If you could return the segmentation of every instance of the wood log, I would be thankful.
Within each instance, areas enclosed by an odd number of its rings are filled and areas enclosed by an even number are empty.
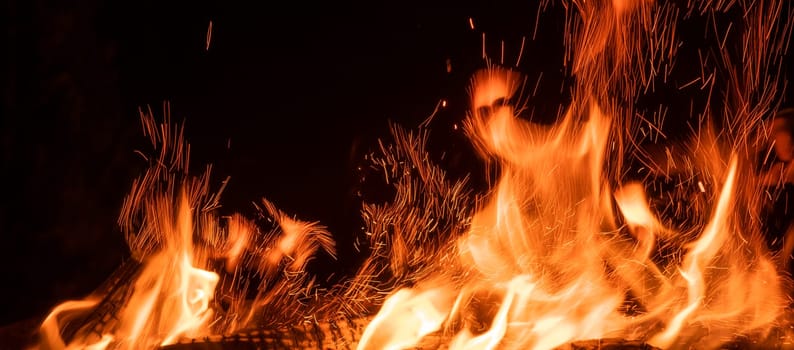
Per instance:
[[[345,350],[355,350],[358,344],[359,338],[370,319],[358,319],[354,320],[343,320],[325,323],[307,322],[303,325],[296,327],[237,334],[230,336],[218,336],[186,340],[176,344],[164,346],[160,350],[286,350],[290,349]],[[661,350],[641,341],[612,338],[604,339],[575,341],[556,348],[557,350]],[[440,336],[428,335],[415,349],[444,349],[448,347]]]
[[[573,342],[557,348],[556,350],[589,350],[593,349],[604,350],[652,350],[661,349],[650,345],[641,341],[635,341],[616,338],[604,338],[606,339],[586,340]]]
[[[92,292],[88,297],[100,299],[97,305],[83,316],[80,322],[73,322],[61,329],[61,336],[67,344],[75,340],[83,340],[90,337],[97,339],[101,338],[102,334],[112,333],[117,325],[120,312],[132,294],[134,282],[141,271],[143,265],[134,259],[128,259],[102,284]]]
[[[198,339],[191,339],[175,344],[164,346],[160,350],[249,350],[321,349],[355,350],[361,335],[370,318],[351,319],[347,318],[341,318],[326,322],[307,321],[297,326],[272,330],[261,330],[237,333],[229,336],[214,336]]]
[[[117,316],[131,294],[133,282],[141,270],[141,264],[132,258],[122,264],[118,269],[87,297],[100,300],[95,307],[84,312],[73,320],[61,326],[60,332],[63,340],[67,343],[77,340],[84,340],[91,337],[98,339],[103,334],[112,332],[118,321]],[[40,328],[42,323],[47,315],[17,322],[0,327],[0,348],[19,349],[27,349],[36,346],[40,341]]]

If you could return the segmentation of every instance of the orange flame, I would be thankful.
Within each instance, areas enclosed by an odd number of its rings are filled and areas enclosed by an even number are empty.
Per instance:
[[[118,348],[135,349],[172,344],[181,337],[191,337],[207,333],[207,323],[213,315],[208,303],[213,299],[219,275],[195,266],[207,262],[195,255],[196,250],[193,244],[193,233],[192,212],[186,193],[183,192],[175,207],[164,198],[155,205],[158,218],[162,220],[160,227],[163,231],[163,249],[149,256],[141,273],[135,282],[132,295],[118,317],[120,321],[117,331],[113,334],[103,334],[97,342],[64,344],[58,332],[59,326],[53,321],[62,312],[77,309],[89,309],[95,305],[97,301],[75,301],[62,304],[55,309],[42,326],[46,335],[45,346],[54,349],[87,348],[103,349],[111,344]],[[169,218],[178,218],[172,223]]]
[[[452,293],[440,287],[425,290],[407,289],[400,289],[384,303],[378,316],[372,320],[361,337],[359,349],[385,349],[396,350],[411,347],[427,335],[438,330],[446,318],[445,316],[451,306],[452,298]]]
[[[301,290],[311,291],[312,282],[306,282],[304,268],[317,250],[321,249],[333,256],[334,244],[323,226],[290,218],[268,201],[264,201],[266,210],[282,228],[262,236],[259,226],[239,215],[230,216],[225,230],[212,210],[217,207],[217,194],[208,195],[208,172],[199,178],[187,177],[189,146],[183,141],[181,129],[172,128],[168,121],[156,126],[151,113],[142,113],[143,125],[153,144],[160,147],[159,156],[144,176],[135,182],[122,211],[121,223],[135,259],[142,264],[131,276],[132,280],[122,278],[116,282],[121,293],[93,296],[83,301],[68,301],[56,307],[41,326],[42,338],[37,348],[48,349],[104,348],[125,349],[155,348],[187,339],[219,333],[231,333],[255,323],[271,308],[291,299],[286,294],[299,299]],[[72,320],[81,320],[102,308],[118,304],[118,309],[110,311],[110,323],[93,328],[93,323],[84,325],[68,338],[62,334]],[[254,301],[245,299],[251,277],[242,273],[250,273],[263,280]],[[224,309],[219,306],[218,296],[231,303]],[[287,304],[291,312],[301,312],[300,308]],[[278,276],[281,271],[286,275],[283,279]]]
[[[488,200],[473,214],[469,230],[457,240],[458,262],[463,272],[451,274],[440,264],[434,277],[448,276],[447,284],[459,285],[455,307],[448,309],[440,333],[456,333],[450,347],[457,349],[526,348],[551,349],[572,341],[613,337],[642,340],[664,348],[688,345],[714,349],[738,334],[766,334],[782,316],[786,303],[783,282],[753,225],[748,225],[743,210],[754,203],[737,184],[739,174],[747,175],[745,185],[754,186],[758,182],[735,152],[747,131],[739,130],[739,138],[721,142],[712,134],[699,135],[695,143],[693,171],[704,172],[716,189],[712,191],[699,182],[700,191],[712,196],[714,204],[707,222],[688,231],[666,227],[652,210],[641,183],[609,178],[621,172],[623,149],[634,141],[634,124],[622,114],[631,112],[603,94],[648,83],[642,67],[637,68],[631,55],[641,48],[629,39],[640,37],[632,24],[651,18],[649,2],[615,1],[609,6],[574,1],[584,20],[578,37],[574,70],[578,78],[572,104],[558,124],[549,127],[524,120],[510,103],[518,89],[519,73],[495,67],[476,74],[472,90],[472,113],[466,128],[483,158],[499,163],[501,175]],[[389,311],[383,308],[367,331],[388,333]],[[397,337],[392,344],[415,347],[421,339]],[[658,256],[657,242],[683,256]],[[496,310],[482,301],[483,295],[496,296]],[[401,324],[412,324],[419,320],[402,316]],[[392,297],[407,298],[401,289]],[[723,146],[731,147],[733,152],[723,152]],[[371,346],[363,339],[360,348]],[[730,157],[729,165],[720,161]],[[401,300],[410,305],[416,300]]]
[[[121,326],[117,335],[122,343],[131,348],[149,347],[154,340],[159,341],[159,345],[169,345],[182,336],[195,336],[206,333],[208,321],[213,314],[208,304],[214,296],[214,290],[219,278],[217,274],[194,266],[194,257],[192,215],[186,194],[183,193],[175,214],[169,215],[174,210],[166,205],[159,208],[164,220],[174,217],[178,218],[174,226],[165,221],[162,226],[166,231],[165,249],[149,258],[140,277],[136,281],[133,294],[121,316]]]
[[[395,325],[422,325],[421,315],[432,312],[435,320],[448,320],[441,327],[433,323],[433,329],[459,329],[450,346],[455,349],[525,348],[551,349],[576,340],[611,337],[648,339],[651,344],[665,348],[678,344],[682,337],[696,337],[700,343],[713,347],[726,340],[725,335],[769,329],[780,315],[784,305],[783,288],[771,261],[764,255],[749,257],[735,251],[742,245],[734,209],[738,162],[735,157],[727,167],[711,218],[695,242],[688,243],[682,234],[664,226],[650,209],[642,186],[631,182],[613,193],[621,216],[616,218],[609,204],[609,186],[602,173],[611,120],[593,103],[581,124],[571,110],[558,126],[545,127],[524,121],[514,115],[510,106],[503,103],[514,90],[509,83],[516,80],[513,72],[493,68],[476,79],[473,100],[475,111],[469,126],[484,156],[501,159],[502,175],[487,203],[473,215],[469,231],[458,240],[459,260],[467,270],[464,285],[456,294],[456,307],[440,307],[435,303],[429,303],[423,293],[438,293],[436,288],[398,290],[386,303],[367,330],[359,348],[417,346],[422,337],[393,332]],[[490,316],[490,328],[478,334],[471,328],[475,326],[464,321],[462,329],[453,322],[471,312],[484,312],[476,300],[483,294],[499,294],[498,310]],[[688,250],[680,266],[660,264],[652,255],[657,237]],[[624,307],[629,294],[646,313],[629,317]],[[634,238],[622,237],[614,222],[624,221]],[[708,334],[685,334],[684,329],[694,330],[697,323],[710,328]],[[426,309],[417,311],[415,305],[425,305]],[[412,312],[394,312],[408,307]],[[370,344],[372,334],[381,334]]]

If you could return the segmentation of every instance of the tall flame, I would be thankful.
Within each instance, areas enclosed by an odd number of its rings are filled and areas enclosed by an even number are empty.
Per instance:
[[[729,335],[767,331],[780,316],[785,305],[782,283],[768,254],[748,255],[741,250],[759,251],[761,241],[744,239],[735,205],[738,162],[736,156],[725,166],[710,220],[692,242],[686,234],[664,226],[650,208],[642,186],[631,182],[612,191],[603,173],[611,121],[593,101],[586,116],[570,111],[558,125],[548,127],[521,120],[505,102],[512,96],[495,94],[512,92],[509,83],[515,80],[515,72],[492,68],[475,79],[474,110],[469,127],[484,157],[500,160],[501,175],[488,200],[473,214],[469,230],[457,240],[458,258],[465,272],[456,278],[465,278],[453,304],[436,301],[438,289],[454,281],[439,282],[425,289],[399,289],[386,303],[364,334],[380,334],[377,348],[404,348],[420,344],[421,336],[396,336],[394,322],[404,325],[425,325],[424,314],[433,312],[434,320],[443,319],[445,324],[433,323],[433,330],[458,331],[451,343],[453,349],[528,348],[549,350],[576,340],[614,337],[647,339],[653,345],[666,348],[696,339],[698,346],[714,347],[727,340]],[[658,239],[679,247],[683,254],[683,260],[660,261],[653,253]],[[481,300],[486,295],[497,300],[498,309],[490,312]],[[478,322],[491,323],[485,331],[474,331]],[[359,344],[361,349],[373,347],[368,336]],[[475,321],[454,321],[470,319],[469,313],[486,315]],[[645,311],[631,316],[627,304]],[[619,212],[610,207],[613,196]],[[415,310],[416,305],[426,305],[426,310]],[[625,222],[625,227],[616,227],[615,222]],[[439,276],[448,273],[438,266]],[[413,312],[396,311],[408,307]]]
[[[391,298],[400,298],[403,305],[428,304],[436,314],[443,309],[445,322],[438,327],[439,334],[456,334],[450,344],[453,349],[531,348],[548,350],[578,340],[609,338],[639,339],[663,348],[689,346],[713,349],[741,334],[763,338],[782,319],[787,301],[784,281],[758,233],[758,227],[745,218],[758,201],[751,198],[759,180],[739,151],[746,143],[752,121],[746,114],[735,117],[746,122],[745,129],[732,129],[720,137],[708,127],[693,140],[691,170],[713,186],[698,185],[708,198],[703,223],[685,228],[666,225],[651,206],[641,181],[623,181],[624,159],[631,147],[639,147],[631,101],[608,96],[622,91],[630,98],[652,83],[655,70],[667,57],[642,45],[669,46],[671,56],[676,48],[668,33],[651,33],[648,20],[672,15],[651,2],[634,1],[594,2],[573,1],[582,16],[578,34],[566,38],[573,47],[574,97],[563,118],[552,126],[527,121],[520,116],[521,109],[511,105],[522,79],[519,73],[505,68],[490,68],[475,76],[471,95],[472,113],[467,122],[467,130],[483,159],[499,164],[500,178],[473,215],[468,230],[456,242],[457,264],[436,265],[435,284],[423,290],[434,291],[441,286],[458,285],[455,304],[434,303],[413,286],[408,297],[400,288]],[[383,334],[377,339],[389,339],[394,319],[406,325],[419,323],[420,312],[396,315],[393,307],[383,308],[366,331]],[[393,343],[405,347],[422,345],[421,339],[399,336]],[[449,272],[449,266],[460,266],[459,272]],[[360,348],[369,348],[368,339],[363,339]],[[769,100],[775,91],[762,91]],[[742,125],[731,119],[727,125]],[[750,10],[763,11],[764,5]]]

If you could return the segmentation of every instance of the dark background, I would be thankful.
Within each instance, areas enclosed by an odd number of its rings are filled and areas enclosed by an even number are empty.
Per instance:
[[[379,137],[387,136],[388,120],[413,127],[429,116],[441,98],[450,104],[439,114],[434,128],[439,146],[458,139],[451,125],[465,116],[468,83],[472,73],[483,66],[481,31],[486,31],[490,54],[499,57],[499,39],[505,40],[506,60],[515,60],[523,35],[531,34],[538,9],[532,1],[518,6],[494,3],[487,6],[411,5],[378,5],[279,3],[278,7],[227,5],[212,2],[150,1],[85,1],[75,4],[37,0],[10,1],[2,9],[3,34],[2,170],[4,181],[0,214],[1,325],[43,315],[59,301],[84,296],[105,279],[128,254],[116,221],[121,203],[134,177],[142,172],[146,163],[133,151],[148,148],[141,131],[137,108],[148,105],[161,117],[164,100],[170,101],[173,121],[186,120],[186,135],[192,146],[192,169],[201,171],[206,163],[214,163],[215,185],[228,175],[232,178],[224,196],[223,210],[253,214],[251,202],[265,196],[288,213],[327,224],[339,241],[340,266],[344,267],[352,253],[352,237],[360,232],[357,166]],[[551,35],[526,44],[523,60],[534,64],[535,75],[543,69],[549,82],[558,70],[562,49],[561,24],[550,20],[544,31]],[[214,22],[210,49],[205,51],[208,22]],[[553,102],[560,84],[551,87],[548,100]],[[470,30],[468,20],[473,15],[477,30]]]
[[[489,55],[499,61],[500,40],[505,40],[505,61],[515,61],[523,36],[532,36],[538,8],[534,0],[521,4],[490,2],[486,5],[423,4],[367,5],[286,2],[270,6],[247,6],[198,1],[84,1],[74,4],[39,0],[7,1],[0,13],[4,29],[2,53],[3,81],[2,124],[2,209],[0,213],[0,325],[40,316],[61,300],[83,297],[105,279],[128,254],[116,221],[122,199],[145,164],[133,151],[146,148],[136,109],[149,104],[160,117],[164,101],[170,101],[173,120],[186,120],[186,135],[192,146],[192,168],[200,171],[206,163],[214,163],[215,185],[228,175],[232,177],[225,193],[222,210],[253,214],[251,202],[265,196],[288,213],[306,220],[318,220],[328,225],[339,241],[340,268],[353,256],[351,237],[359,232],[356,168],[379,137],[386,136],[389,119],[413,127],[430,115],[439,100],[446,99],[450,106],[439,113],[434,130],[437,149],[458,150],[456,164],[464,171],[468,154],[452,124],[464,117],[468,83],[472,73],[483,66],[481,33],[485,31]],[[562,8],[550,7],[542,17],[536,40],[527,39],[521,66],[531,83],[544,71],[540,94],[526,102],[537,105],[537,114],[553,114],[565,97],[560,94],[562,51]],[[205,50],[208,22],[214,23],[209,50]],[[468,17],[473,17],[477,30],[469,29]]]

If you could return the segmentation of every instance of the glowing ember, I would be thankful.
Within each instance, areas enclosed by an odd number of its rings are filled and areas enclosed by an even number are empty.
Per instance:
[[[471,112],[463,126],[483,161],[498,168],[498,179],[483,197],[473,197],[467,179],[451,181],[425,152],[429,120],[413,133],[393,125],[393,144],[380,143],[380,151],[367,158],[395,190],[393,201],[377,204],[365,203],[362,211],[370,253],[356,275],[329,290],[319,289],[304,268],[318,251],[334,256],[334,243],[324,226],[290,217],[265,199],[260,214],[274,225],[268,232],[261,223],[238,215],[223,220],[215,214],[219,193],[210,194],[209,170],[199,178],[188,176],[188,149],[180,130],[169,123],[156,124],[150,111],[142,114],[144,131],[159,152],[149,171],[134,184],[119,220],[139,268],[111,312],[116,321],[80,329],[65,338],[65,325],[108,303],[102,295],[58,305],[42,324],[41,348],[156,348],[188,339],[327,322],[343,319],[368,320],[359,340],[342,344],[363,349],[400,349],[443,344],[453,349],[552,349],[580,340],[615,338],[640,341],[658,347],[716,348],[739,337],[780,343],[788,340],[773,332],[787,327],[788,285],[774,253],[766,248],[759,223],[759,186],[769,181],[755,173],[753,148],[767,139],[762,118],[774,105],[779,91],[762,75],[774,70],[791,31],[790,16],[782,1],[725,3],[708,1],[690,11],[715,14],[739,9],[745,17],[741,67],[733,68],[724,35],[717,41],[727,71],[722,111],[710,103],[717,78],[706,58],[699,78],[681,85],[681,90],[701,83],[709,99],[683,157],[667,152],[665,165],[642,146],[664,136],[660,114],[652,123],[635,107],[639,97],[667,78],[680,43],[676,36],[677,19],[686,16],[674,5],[640,1],[563,1],[569,15],[565,37],[573,83],[570,104],[558,122],[548,125],[526,120],[520,94],[524,85],[522,74],[508,68],[490,67],[474,76],[471,92]],[[697,219],[672,223],[666,210],[655,207],[646,191],[651,176],[638,179],[626,175],[640,172],[631,162],[642,162],[644,171],[669,176],[672,168],[685,169],[701,197],[685,210]]]

